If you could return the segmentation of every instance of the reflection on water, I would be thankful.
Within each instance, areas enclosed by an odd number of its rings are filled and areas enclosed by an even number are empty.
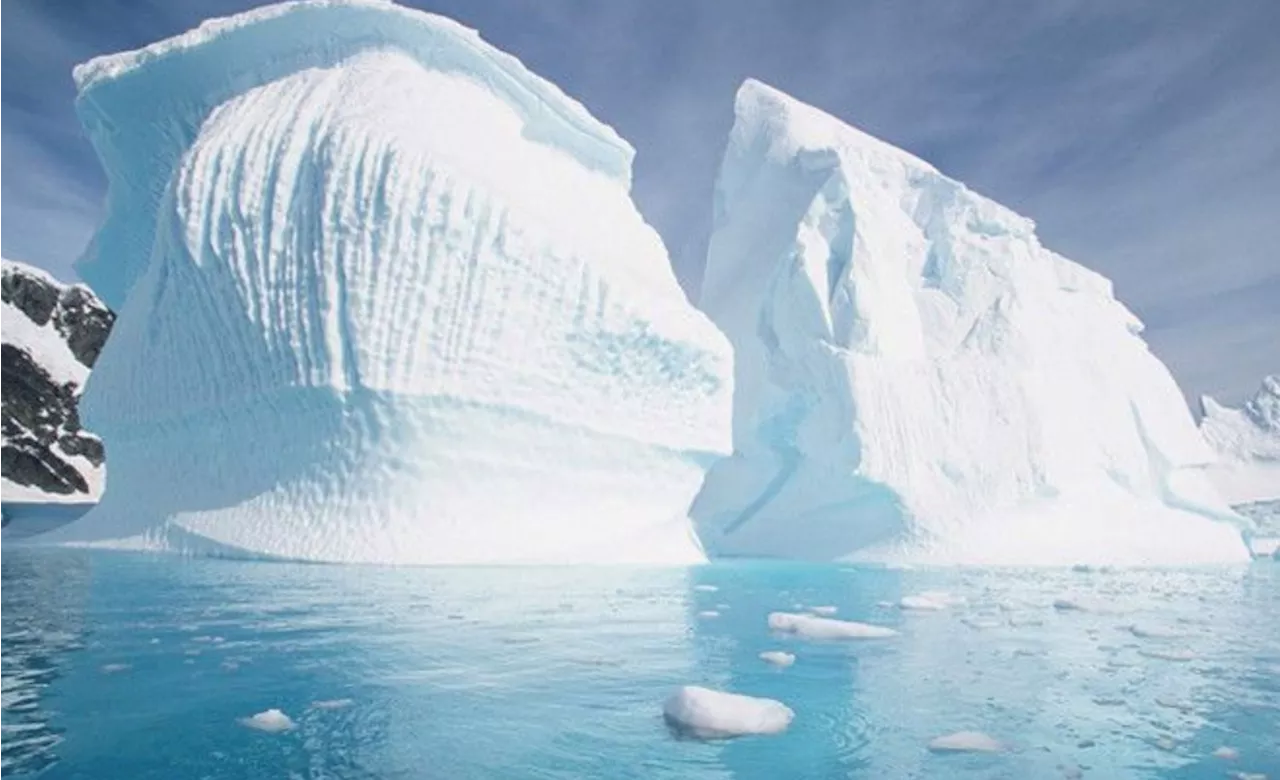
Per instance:
[[[1222,777],[1227,771],[1280,772],[1276,735],[1280,726],[1280,566],[1260,561],[1249,568],[1169,572],[895,571],[848,567],[734,563],[680,570],[331,567],[11,548],[4,551],[4,770],[7,778],[42,771],[45,778],[302,777],[312,778],[531,777],[557,778]],[[798,713],[784,735],[707,743],[674,737],[661,720],[661,703],[680,684],[697,684],[782,700]],[[812,642],[769,634],[767,613],[833,606],[837,616],[895,627],[900,637],[866,642]],[[924,749],[930,738],[961,729],[984,730],[1010,747],[996,756],[937,756]],[[286,734],[268,734],[240,726],[239,718],[279,707],[298,724]],[[903,613],[898,599],[927,590],[948,590],[957,603],[939,612]],[[795,653],[795,665],[779,669],[757,658],[773,648]],[[1240,751],[1235,762],[1211,757],[1222,744]],[[1054,609],[1058,599],[1086,609]]]
[[[84,642],[83,601],[88,589],[88,562],[80,557],[66,557],[55,567],[44,567],[36,557],[5,555],[0,574],[0,621],[0,704],[3,716],[0,728],[0,771],[6,776],[35,773],[53,762],[61,731],[50,724],[54,703],[46,700],[49,688]]]

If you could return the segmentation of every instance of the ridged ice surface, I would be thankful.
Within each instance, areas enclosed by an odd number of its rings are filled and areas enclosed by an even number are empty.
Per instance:
[[[709,462],[729,449],[732,356],[722,335],[686,301],[670,269],[664,246],[628,197],[631,147],[561,92],[450,20],[379,3],[305,2],[260,9],[142,49],[79,67],[79,110],[112,182],[108,218],[80,268],[122,314],[88,388],[84,412],[107,444],[113,479],[102,504],[68,535],[116,545],[338,561],[455,562],[690,561],[702,557],[686,513]]]
[[[1201,401],[1204,414],[1199,429],[1219,458],[1210,470],[1210,477],[1223,495],[1233,503],[1249,503],[1280,499],[1280,374],[1265,377],[1257,392],[1240,408],[1224,407],[1206,395]]]
[[[709,552],[830,559],[1026,564],[1089,561],[1148,563],[1244,560],[1247,556],[1234,515],[1206,481],[1203,468],[1211,459],[1172,377],[1140,338],[1141,323],[1114,298],[1108,280],[1041,247],[1030,221],[948,179],[926,163],[764,85],[749,80],[737,94],[735,123],[717,186],[716,219],[700,303],[734,343],[737,394],[734,415],[735,456],[714,467],[694,511]]]

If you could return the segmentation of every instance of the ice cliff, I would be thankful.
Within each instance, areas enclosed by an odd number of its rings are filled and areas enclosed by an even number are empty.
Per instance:
[[[102,441],[81,427],[77,404],[86,379],[109,334],[114,314],[84,285],[65,285],[37,268],[5,259],[2,263],[3,333],[2,361],[3,393],[2,500],[63,503],[92,502],[100,496],[104,475]]]
[[[645,223],[629,197],[632,147],[559,90],[452,20],[368,0],[317,0],[258,8],[135,51],[97,59],[77,68],[78,110],[109,178],[108,216],[78,268],[121,315],[84,396],[84,418],[105,440],[113,476],[99,507],[61,534],[61,540],[137,548],[313,560],[410,563],[685,562],[703,559],[687,513],[709,464],[730,450],[731,354],[723,335],[683,297],[658,234]]]
[[[693,511],[709,553],[896,562],[1050,564],[1082,561],[1147,564],[1248,560],[1238,525],[1248,524],[1228,508],[1205,478],[1211,456],[1172,377],[1141,340],[1141,322],[1113,297],[1110,281],[1040,246],[1032,222],[944,176],[928,164],[758,82],[747,81],[737,94],[735,122],[717,183],[715,219],[700,303],[735,346],[734,455],[714,466]]]
[[[1224,407],[1206,395],[1201,400],[1203,416],[1199,427],[1206,440],[1218,455],[1218,460],[1210,470],[1210,477],[1230,503],[1237,504],[1280,499],[1280,374],[1266,377],[1256,394],[1239,409]]]

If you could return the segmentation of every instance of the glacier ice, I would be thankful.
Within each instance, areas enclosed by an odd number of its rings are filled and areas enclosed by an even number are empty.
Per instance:
[[[1209,470],[1210,478],[1228,502],[1240,504],[1280,499],[1280,374],[1265,377],[1257,393],[1239,409],[1225,407],[1206,395],[1201,400],[1203,415],[1199,429],[1219,458]]]
[[[77,110],[109,178],[107,216],[78,269],[121,316],[85,392],[83,416],[106,442],[113,476],[98,507],[51,541],[207,554],[347,562],[440,563],[692,562],[705,559],[687,513],[708,466],[731,449],[732,356],[727,340],[683,297],[658,234],[644,222],[629,196],[632,147],[561,91],[449,19],[368,0],[312,0],[257,8],[136,51],[99,58],[76,68]]]
[[[775,700],[724,692],[699,686],[685,685],[668,698],[663,707],[664,718],[676,728],[703,739],[721,739],[739,736],[775,734],[784,731],[794,718],[794,713],[789,707]]]
[[[1212,459],[1169,372],[1140,339],[1141,322],[1114,298],[1109,280],[1040,246],[1032,222],[951,180],[926,163],[759,82],[747,81],[736,94],[736,116],[717,184],[713,229],[700,304],[731,340],[735,353],[734,456],[715,465],[692,509],[708,553],[907,563],[1040,564],[1106,563],[1157,564],[1248,560],[1240,529],[1249,522],[1231,511],[1207,481],[1204,468]]]

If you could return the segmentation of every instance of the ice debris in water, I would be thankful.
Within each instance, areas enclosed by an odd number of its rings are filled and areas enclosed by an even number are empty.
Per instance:
[[[250,728],[270,733],[278,733],[290,730],[295,727],[295,722],[279,709],[272,708],[248,717],[239,719],[240,724]]]
[[[1151,658],[1174,661],[1189,661],[1194,660],[1198,657],[1194,652],[1184,649],[1141,649],[1138,654]]]
[[[1090,611],[1086,605],[1080,600],[1072,598],[1058,598],[1053,603],[1053,607],[1060,611]]]
[[[791,666],[795,661],[796,655],[783,651],[764,651],[759,654],[760,659],[775,666],[784,667]]]
[[[768,625],[771,630],[788,633],[812,639],[873,639],[897,636],[898,632],[890,628],[851,621],[840,620],[786,612],[775,612],[768,615]]]
[[[937,611],[945,609],[946,605],[939,600],[922,594],[905,596],[899,602],[899,607],[904,610],[913,611]]]
[[[1234,748],[1227,746],[1220,746],[1214,751],[1212,755],[1217,758],[1227,760],[1236,760],[1239,756],[1238,751]]]
[[[719,739],[752,734],[776,734],[786,729],[794,717],[794,712],[780,701],[718,691],[699,686],[683,686],[667,699],[662,710],[666,720],[681,731],[703,739]]]
[[[698,584],[694,586],[694,591],[705,592],[714,592],[718,591],[718,587],[714,585],[706,584]]]
[[[816,615],[823,616],[830,616],[835,614],[838,612],[838,608],[834,606],[825,605],[823,606],[817,606],[811,607],[809,611]]]
[[[338,698],[340,699],[317,700],[311,703],[312,709],[327,710],[334,710],[347,708],[354,704],[354,700],[349,698]]]
[[[1000,752],[1005,748],[1000,742],[985,733],[974,731],[960,731],[954,733],[938,737],[930,741],[928,746],[929,750],[936,752],[980,752],[989,753]]]
[[[130,669],[132,665],[125,663],[111,663],[101,666],[101,672],[105,674],[112,674]]]
[[[697,613],[697,616],[702,619],[710,619],[719,617],[719,613],[715,610],[704,610]]]
[[[1163,626],[1134,624],[1128,627],[1129,630],[1135,637],[1147,639],[1170,639],[1182,637],[1182,632]]]

